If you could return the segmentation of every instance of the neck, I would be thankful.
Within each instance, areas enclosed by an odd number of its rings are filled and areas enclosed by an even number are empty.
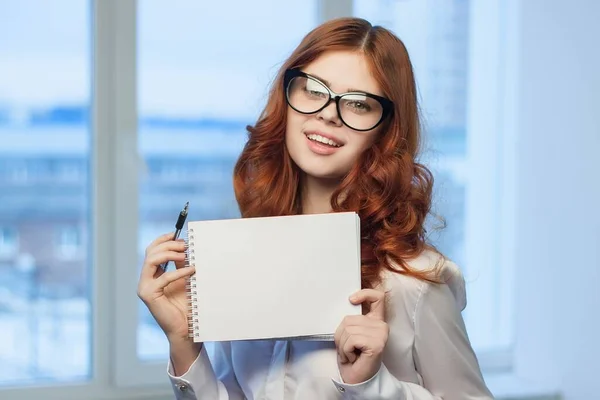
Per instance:
[[[332,195],[339,183],[337,180],[318,179],[307,175],[303,176],[302,189],[302,214],[313,214],[328,213],[332,211],[331,206],[331,199]]]

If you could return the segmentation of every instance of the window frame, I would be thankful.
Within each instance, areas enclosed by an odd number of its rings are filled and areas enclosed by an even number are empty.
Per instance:
[[[128,246],[137,239],[136,187],[137,171],[128,154],[137,154],[136,131],[137,127],[136,114],[136,0],[90,0],[91,57],[91,118],[88,124],[91,144],[89,189],[91,206],[90,221],[90,235],[83,235],[88,240],[89,256],[91,316],[91,354],[90,377],[89,381],[60,384],[39,383],[30,386],[0,387],[0,396],[10,398],[42,398],[52,400],[75,398],[102,399],[154,399],[165,398],[173,394],[165,378],[153,381],[163,384],[149,385],[141,379],[120,386],[118,380],[133,378],[133,373],[126,371],[123,356],[119,354],[135,336],[119,336],[128,327],[123,322],[129,319],[137,321],[135,288],[131,289],[137,281],[129,269],[136,270],[137,256],[136,246]]]
[[[477,313],[478,325],[493,330],[505,325],[509,337],[507,346],[478,352],[478,356],[482,370],[487,375],[510,372],[514,367],[514,301],[515,291],[514,278],[515,260],[514,241],[516,221],[516,173],[515,169],[516,139],[516,105],[517,93],[516,63],[518,38],[514,31],[517,8],[512,1],[492,0],[484,3],[473,1],[470,5],[469,63],[467,121],[467,157],[466,169],[478,173],[472,174],[466,188],[466,246],[479,249],[468,253],[467,264],[479,268],[467,277],[467,286],[470,280],[477,283],[477,290],[470,293],[472,298],[487,301],[485,309],[496,309],[494,314]],[[475,203],[478,207],[468,207]]]

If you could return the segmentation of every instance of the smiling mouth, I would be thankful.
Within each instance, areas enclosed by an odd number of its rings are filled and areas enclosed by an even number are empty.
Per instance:
[[[317,134],[311,133],[313,134],[308,134],[306,135],[309,140],[333,147],[337,148],[342,146],[342,144],[336,142],[331,139],[323,137],[323,136]]]

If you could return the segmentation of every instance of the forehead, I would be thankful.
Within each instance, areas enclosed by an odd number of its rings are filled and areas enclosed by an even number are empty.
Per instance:
[[[334,92],[343,92],[357,90],[368,92],[373,94],[382,95],[380,87],[372,75],[366,59],[363,54],[357,52],[345,51],[338,51],[334,52],[326,52],[302,69],[307,73],[322,79]]]

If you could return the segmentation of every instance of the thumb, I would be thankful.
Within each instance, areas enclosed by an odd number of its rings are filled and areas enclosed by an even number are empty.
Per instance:
[[[361,304],[366,307],[369,311],[367,312],[366,316],[374,318],[383,321],[385,320],[385,293],[381,291],[373,289],[364,289],[359,291],[352,295],[350,299],[351,303],[356,305]]]

